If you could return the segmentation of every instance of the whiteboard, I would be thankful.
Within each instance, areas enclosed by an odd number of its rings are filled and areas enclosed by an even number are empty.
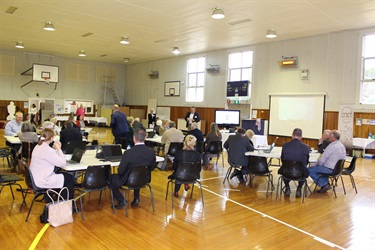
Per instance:
[[[170,107],[158,107],[157,110],[157,117],[158,117],[162,120],[170,119]]]

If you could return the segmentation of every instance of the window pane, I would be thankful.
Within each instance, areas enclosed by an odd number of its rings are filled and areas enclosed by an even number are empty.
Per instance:
[[[229,55],[229,68],[239,68],[241,65],[241,53],[234,53]]]
[[[205,68],[205,57],[200,57],[202,58],[198,58],[197,67],[197,72],[204,72]]]
[[[361,87],[361,94],[360,103],[363,104],[375,104],[375,81],[370,81],[372,82],[362,82]]]
[[[189,102],[194,102],[195,96],[195,88],[187,88],[186,91],[186,101]]]
[[[242,75],[241,80],[247,80],[251,81],[252,77],[251,76],[252,72],[252,68],[243,68],[242,71]]]
[[[364,73],[363,78],[365,80],[371,80],[375,79],[375,58],[370,58],[372,59],[365,59],[363,60],[364,64],[363,69],[364,69]]]
[[[203,102],[204,88],[197,88],[196,91],[196,100],[194,101],[199,102]]]
[[[251,51],[247,51],[249,52],[243,52],[242,57],[242,65],[240,66],[245,67],[251,67],[253,62],[253,52]]]
[[[188,74],[188,87],[192,87],[196,86],[197,80],[197,75],[194,73],[190,73],[192,74]]]
[[[229,81],[240,81],[241,79],[241,69],[232,69],[231,71],[230,69],[230,74],[229,78],[230,77]]]
[[[371,35],[367,35],[364,37],[363,56],[366,57],[375,57],[375,34]]]
[[[197,75],[197,86],[202,86],[200,87],[204,86],[204,73],[200,73],[198,74]]]
[[[194,57],[193,59],[189,59],[188,62],[188,66],[187,71],[188,73],[193,72],[197,72],[197,61]]]

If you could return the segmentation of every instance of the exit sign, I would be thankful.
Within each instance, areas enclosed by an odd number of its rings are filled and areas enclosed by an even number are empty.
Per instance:
[[[240,100],[234,100],[234,104],[240,104]]]

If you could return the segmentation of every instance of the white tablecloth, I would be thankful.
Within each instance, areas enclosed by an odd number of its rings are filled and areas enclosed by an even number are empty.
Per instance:
[[[353,146],[358,147],[365,149],[365,148],[370,149],[375,149],[375,139],[359,138],[353,138]]]
[[[268,147],[267,136],[261,135],[254,135],[252,139],[251,139],[253,143],[254,147],[254,148],[263,147]],[[222,133],[222,145],[224,146],[225,141],[227,140],[230,135],[234,135],[236,133]]]

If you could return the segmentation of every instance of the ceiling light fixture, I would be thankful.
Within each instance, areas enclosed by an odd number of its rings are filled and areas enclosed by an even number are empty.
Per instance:
[[[20,42],[16,42],[15,47],[18,48],[22,48],[23,50],[24,46],[23,42],[19,41]]]
[[[223,19],[225,16],[223,10],[220,8],[213,8],[213,12],[211,17],[214,19]]]
[[[176,55],[180,54],[181,53],[178,47],[174,47],[172,53]]]
[[[125,63],[129,63],[130,62],[130,58],[124,58],[123,61]]]
[[[272,38],[270,39],[275,38],[277,37],[276,31],[273,29],[269,29],[268,31],[267,29],[266,38]]]
[[[80,50],[78,54],[78,56],[83,57],[87,56],[86,55],[85,51],[84,50]]]
[[[129,38],[130,37],[122,37],[120,43],[123,44],[129,44],[130,43]]]
[[[52,24],[54,23],[47,21],[49,22],[45,22],[44,29],[45,30],[50,31],[54,31],[55,29],[54,25]]]

